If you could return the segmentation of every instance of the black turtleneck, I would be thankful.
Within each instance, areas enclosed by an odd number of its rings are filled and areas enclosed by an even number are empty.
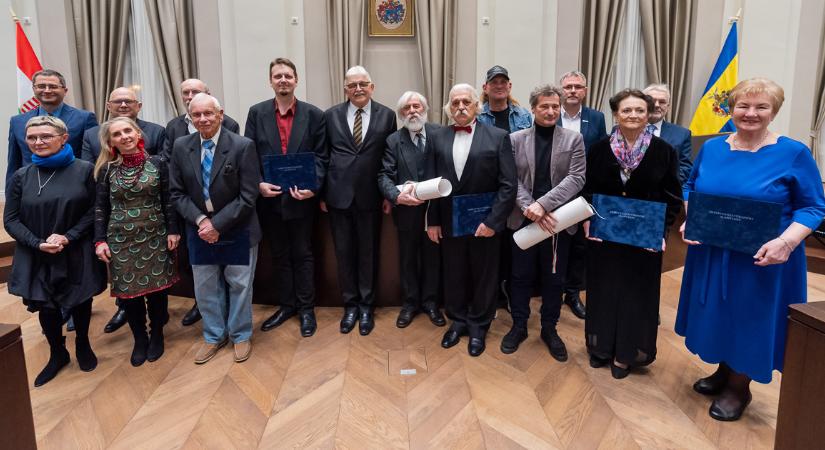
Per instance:
[[[537,199],[549,192],[552,188],[550,168],[555,125],[547,127],[535,124],[536,131],[535,138],[535,158],[536,164],[535,177],[533,189],[533,198]]]

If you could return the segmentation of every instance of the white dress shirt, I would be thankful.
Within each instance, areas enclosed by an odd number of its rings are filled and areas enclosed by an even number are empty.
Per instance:
[[[470,124],[472,131],[470,134],[463,131],[456,131],[452,151],[455,169],[458,179],[461,179],[466,162],[468,158],[473,137],[476,127],[476,121]]]
[[[562,127],[567,129],[581,133],[581,118],[582,108],[580,107],[579,111],[571,117],[563,107],[561,116],[562,120]]]
[[[369,125],[370,121],[371,99],[362,109],[361,117],[362,123],[362,131],[361,142],[363,143],[368,130]],[[347,111],[347,121],[351,135],[353,132],[355,117],[355,113],[359,108],[355,106],[349,101]]]
[[[184,115],[184,120],[187,125],[187,127],[189,134],[195,133],[197,130],[191,118],[188,113]]]
[[[209,139],[205,139],[200,135],[201,151],[201,164],[205,156],[205,150],[203,146],[205,141],[210,140],[215,144],[212,149],[213,155],[213,165],[211,170],[215,170],[214,160],[218,142],[221,130],[219,126],[217,131],[213,137]],[[207,211],[211,213],[214,212],[214,208],[210,199],[205,200]],[[200,217],[195,222],[199,224],[202,219],[207,216],[204,215]]]
[[[409,134],[411,140],[414,145],[417,145],[416,140],[416,136],[420,133],[422,140],[422,145],[426,146],[426,133],[425,128],[423,125],[422,128],[418,131],[413,131],[408,129]]]
[[[660,137],[661,133],[661,129],[663,124],[663,119],[655,123],[651,124],[655,129],[654,130],[654,134],[656,137]]]

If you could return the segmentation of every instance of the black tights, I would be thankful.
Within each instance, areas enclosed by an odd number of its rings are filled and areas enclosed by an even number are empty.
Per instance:
[[[62,335],[63,317],[61,312],[55,309],[43,308],[38,315],[42,330],[50,345],[54,345],[61,340]],[[76,343],[89,343],[88,335],[92,306],[92,299],[88,299],[72,308],[70,312],[75,324]]]

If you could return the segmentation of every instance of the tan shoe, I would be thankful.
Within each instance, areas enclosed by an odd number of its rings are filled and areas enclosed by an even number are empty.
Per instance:
[[[216,344],[203,343],[197,353],[194,360],[195,364],[203,364],[207,362],[213,358],[221,348],[227,344],[228,340],[226,339]]]
[[[234,343],[234,360],[239,363],[245,361],[249,358],[251,351],[251,341],[245,341],[238,343]]]

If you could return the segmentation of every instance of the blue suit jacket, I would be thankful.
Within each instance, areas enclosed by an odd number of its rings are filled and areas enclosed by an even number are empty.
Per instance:
[[[581,116],[581,125],[580,132],[583,137],[586,152],[588,152],[591,146],[597,142],[607,137],[604,113],[587,107],[582,107]],[[557,126],[562,126],[562,120],[560,116],[557,122]]]
[[[661,128],[660,137],[672,146],[677,152],[679,156],[679,178],[681,183],[684,184],[691,172],[693,164],[691,160],[692,154],[691,140],[692,136],[690,130],[675,124],[664,121]]]
[[[157,124],[137,119],[136,121],[142,132],[144,140],[145,149],[148,154],[153,155],[159,154],[163,148],[165,137],[165,128]],[[81,159],[95,163],[101,150],[101,147],[98,135],[99,131],[99,125],[84,131],[81,154]]]
[[[5,188],[8,193],[12,176],[16,170],[31,163],[31,153],[25,141],[25,126],[28,120],[37,116],[46,115],[45,111],[39,107],[25,113],[14,116],[10,119],[8,146],[8,163],[7,167]],[[98,125],[96,117],[93,112],[78,109],[64,103],[57,110],[55,116],[59,118],[67,125],[69,136],[69,143],[74,151],[76,157],[80,158],[81,152],[83,135],[86,130]]]

